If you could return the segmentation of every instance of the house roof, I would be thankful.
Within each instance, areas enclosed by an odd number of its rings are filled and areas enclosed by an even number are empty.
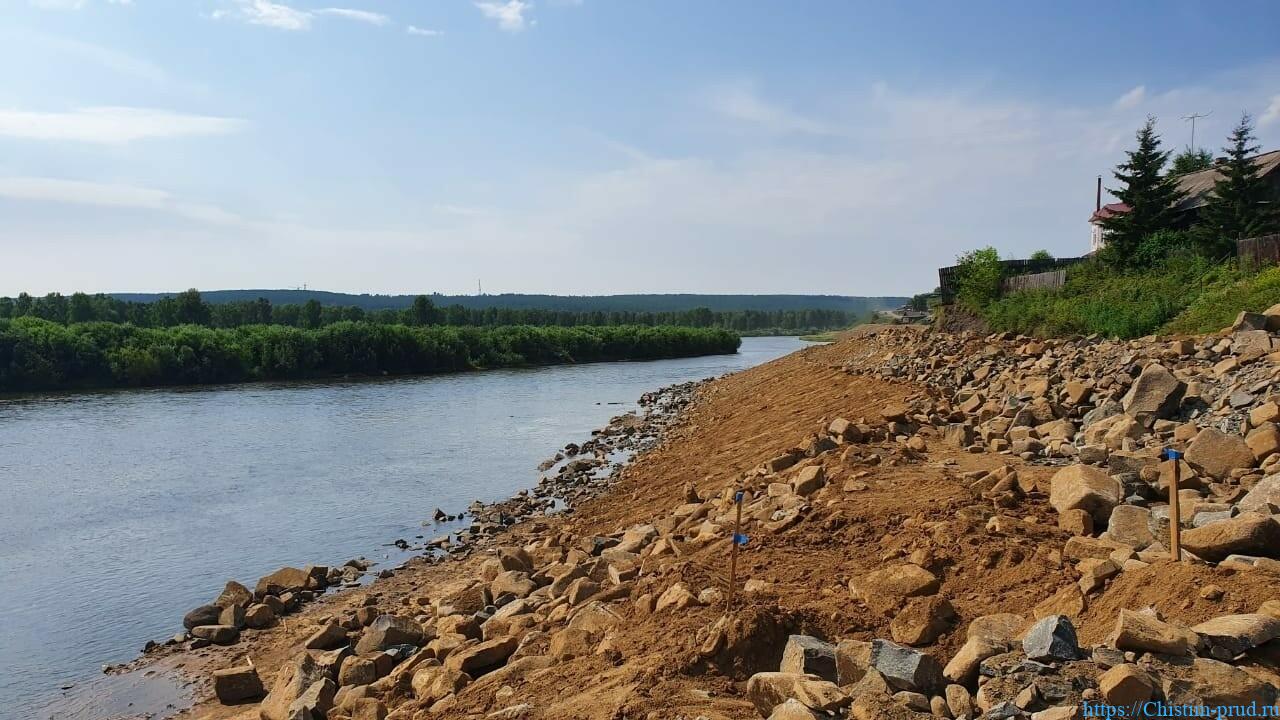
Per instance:
[[[1098,222],[1115,215],[1128,212],[1130,208],[1126,203],[1110,203],[1103,206],[1094,212],[1090,218],[1090,222]]]
[[[1216,166],[1208,169],[1185,174],[1179,178],[1178,185],[1186,196],[1174,207],[1179,212],[1195,209],[1203,206],[1218,180],[1222,178],[1221,168]],[[1259,176],[1266,176],[1280,168],[1280,150],[1276,150],[1260,154],[1253,158]]]
[[[1173,208],[1180,212],[1196,209],[1204,205],[1218,180],[1222,178],[1221,168],[1216,166],[1183,175],[1178,179],[1178,187],[1185,195]],[[1258,176],[1266,177],[1280,168],[1280,149],[1256,155],[1252,160],[1258,169]],[[1120,213],[1128,212],[1130,207],[1123,203],[1110,203],[1091,214],[1090,222],[1096,222]]]

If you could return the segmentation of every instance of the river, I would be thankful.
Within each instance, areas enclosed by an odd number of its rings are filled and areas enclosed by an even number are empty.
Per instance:
[[[440,533],[428,520],[436,506],[457,513],[474,500],[494,501],[537,483],[537,464],[568,442],[584,440],[613,416],[635,408],[639,395],[662,386],[744,369],[790,353],[806,344],[794,338],[745,338],[738,354],[658,361],[607,363],[353,382],[265,384],[112,392],[0,399],[0,668],[0,718],[106,717],[122,709],[106,706],[92,686],[103,664],[132,660],[147,640],[162,640],[180,630],[183,612],[213,599],[228,578],[247,583],[283,565],[338,564],[357,556],[392,564],[403,557],[389,542]],[[132,712],[158,711],[138,698]]]

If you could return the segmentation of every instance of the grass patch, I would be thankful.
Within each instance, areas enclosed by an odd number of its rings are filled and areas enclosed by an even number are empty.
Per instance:
[[[1257,273],[1239,274],[1243,276],[1223,278],[1199,293],[1189,305],[1164,327],[1164,332],[1194,334],[1215,332],[1232,324],[1240,311],[1260,312],[1280,302],[1280,268],[1274,267]]]
[[[1230,324],[1241,309],[1260,310],[1280,301],[1280,269],[1273,268],[1260,273],[1246,273],[1237,269],[1234,263],[1215,263],[1195,256],[1174,256],[1147,270],[1117,271],[1095,261],[1069,268],[1065,286],[1058,291],[1027,291],[1010,294],[978,309],[979,314],[996,330],[1040,336],[1052,336],[1097,334],[1108,337],[1131,338],[1161,332],[1199,333],[1216,331]]]

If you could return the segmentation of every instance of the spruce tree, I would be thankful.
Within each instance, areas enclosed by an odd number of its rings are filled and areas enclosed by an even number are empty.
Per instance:
[[[1223,148],[1227,158],[1218,180],[1201,210],[1195,234],[1200,251],[1211,257],[1221,257],[1235,254],[1236,240],[1280,231],[1280,220],[1273,197],[1263,177],[1259,175],[1253,158],[1261,148],[1256,144],[1250,116],[1246,113],[1229,137],[1230,146]]]
[[[1116,214],[1102,221],[1106,233],[1106,245],[1101,254],[1104,260],[1115,266],[1128,266],[1134,262],[1135,252],[1144,238],[1156,232],[1172,228],[1175,219],[1174,204],[1183,197],[1175,176],[1163,173],[1170,152],[1160,150],[1160,138],[1155,131],[1156,118],[1149,116],[1145,124],[1136,134],[1138,145],[1135,150],[1126,151],[1127,160],[1117,166],[1113,174],[1123,187],[1107,190],[1128,207],[1130,211]]]
[[[1213,163],[1213,158],[1210,152],[1204,148],[1192,149],[1188,147],[1184,151],[1173,157],[1170,172],[1174,175],[1182,175],[1211,168]]]

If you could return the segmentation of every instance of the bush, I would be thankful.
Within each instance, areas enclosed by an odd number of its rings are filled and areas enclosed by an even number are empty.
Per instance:
[[[1003,274],[1003,270],[998,253],[995,248],[989,246],[984,248],[967,252],[957,258],[956,285],[956,296],[959,301],[974,310],[979,310],[1000,296]]]

